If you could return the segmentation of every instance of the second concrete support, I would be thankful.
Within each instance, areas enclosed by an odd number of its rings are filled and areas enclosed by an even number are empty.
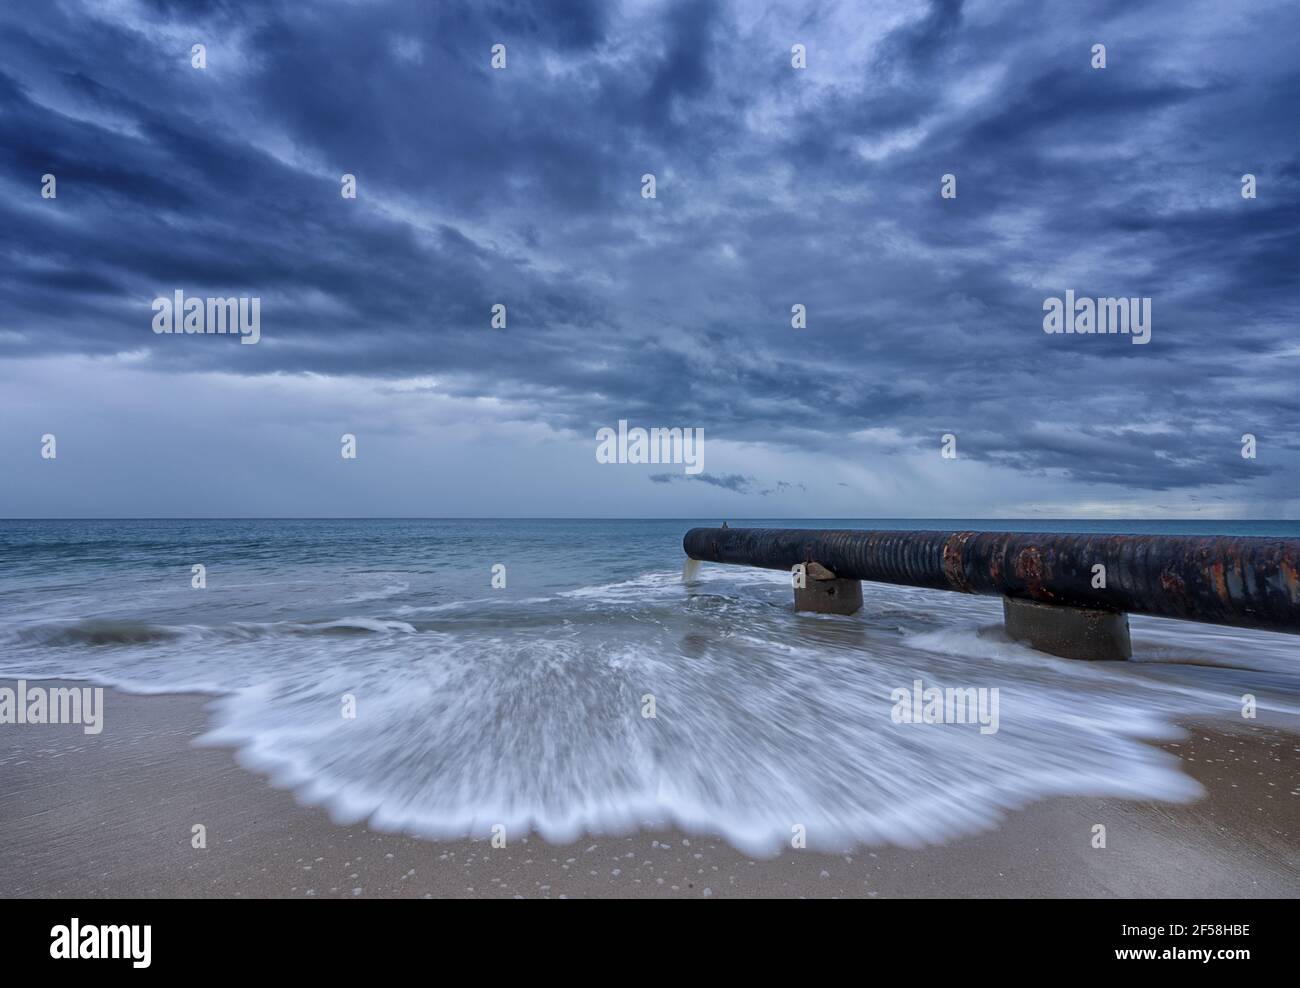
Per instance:
[[[1066,658],[1092,660],[1125,660],[1131,657],[1131,645],[1127,614],[1118,612],[1043,604],[1031,601],[1003,597],[1004,623],[1008,635],[1037,649]]]

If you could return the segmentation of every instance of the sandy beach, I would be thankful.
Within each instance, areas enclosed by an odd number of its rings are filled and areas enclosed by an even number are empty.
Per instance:
[[[1044,800],[1007,815],[996,828],[935,847],[862,846],[845,855],[791,849],[772,859],[751,859],[715,836],[675,832],[593,835],[569,845],[553,845],[532,834],[494,850],[487,839],[438,842],[333,823],[325,809],[299,805],[294,796],[239,766],[232,750],[192,744],[205,731],[207,697],[191,695],[140,696],[105,690],[105,732],[92,738],[75,725],[5,727],[0,752],[0,895],[8,897],[709,897],[742,896],[861,897],[1288,897],[1300,896],[1300,798],[1296,771],[1300,737],[1279,727],[1247,722],[1186,725],[1186,737],[1162,745],[1207,792],[1189,804],[1078,798]],[[1092,827],[1106,826],[1107,847],[1091,847]],[[190,846],[195,824],[206,828],[206,850]]]

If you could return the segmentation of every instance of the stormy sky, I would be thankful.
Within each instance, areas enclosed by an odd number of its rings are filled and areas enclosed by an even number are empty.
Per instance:
[[[8,0],[0,9],[0,517],[466,515],[768,517],[1300,517],[1300,61],[1300,5],[1208,2],[639,2],[120,0]],[[180,290],[188,296],[261,298],[261,340],[152,332],[152,301]],[[1043,300],[1069,290],[1086,297],[1150,297],[1152,340],[1043,332]],[[704,468],[596,462],[596,431],[618,425],[704,429]],[[357,459],[340,457],[342,434],[357,436]],[[356,199],[340,195],[343,174],[356,176]],[[956,176],[956,198],[940,196],[943,175]],[[806,306],[807,327],[791,327],[793,305]],[[1242,457],[1242,435],[1256,436],[1257,457]],[[806,46],[806,69],[791,66],[794,44]],[[495,304],[506,305],[506,328],[490,326]],[[940,455],[943,435],[956,436],[956,458]],[[42,457],[42,436],[56,436],[57,457]],[[1256,198],[1241,195],[1245,173],[1256,176]]]

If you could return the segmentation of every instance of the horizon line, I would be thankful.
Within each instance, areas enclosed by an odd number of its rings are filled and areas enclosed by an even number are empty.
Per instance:
[[[57,522],[68,521],[390,521],[677,521],[700,520],[703,515],[657,516],[530,516],[524,515],[388,516],[120,516],[0,517],[0,522],[39,521]],[[1143,522],[1300,522],[1300,518],[1286,518],[1166,517],[1137,517],[943,516],[858,516],[836,515],[808,516],[785,515],[737,516],[729,515],[723,521],[751,521],[786,520],[808,521],[831,520],[860,521],[978,521]]]

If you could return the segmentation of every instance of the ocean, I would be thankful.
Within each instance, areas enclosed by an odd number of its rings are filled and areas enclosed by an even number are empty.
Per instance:
[[[752,855],[776,854],[801,827],[809,847],[836,851],[874,842],[921,846],[993,826],[1005,812],[1052,795],[1091,795],[1185,801],[1201,792],[1173,758],[1145,741],[1177,737],[1177,721],[1240,717],[1245,693],[1257,698],[1260,718],[1300,716],[1300,637],[1132,616],[1133,661],[1091,664],[1049,657],[1005,638],[998,599],[864,583],[864,610],[851,618],[794,613],[788,573],[705,564],[690,583],[683,580],[682,534],[703,520],[395,520],[0,521],[0,680],[76,678],[137,693],[198,692],[212,696],[207,743],[233,746],[241,763],[344,821],[433,838],[488,837],[495,825],[555,840],[670,826],[721,836]],[[773,519],[743,521],[749,526],[1300,535],[1298,522],[1131,522]],[[891,695],[919,680],[927,687],[997,689],[1001,707],[996,734],[969,724],[898,724]],[[192,588],[194,565],[205,566],[206,588]],[[505,587],[492,586],[495,565],[504,566]]]

